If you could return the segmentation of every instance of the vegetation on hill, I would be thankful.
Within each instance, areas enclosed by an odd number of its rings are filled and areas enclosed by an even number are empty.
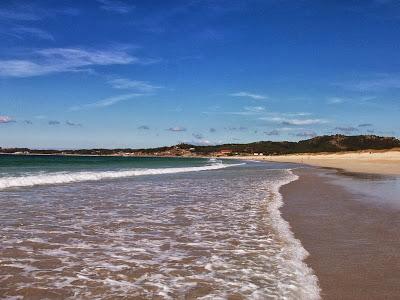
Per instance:
[[[282,142],[263,141],[244,144],[229,144],[202,146],[187,144],[180,144],[175,146],[143,149],[91,149],[69,150],[33,150],[26,148],[8,148],[4,149],[0,148],[0,152],[5,153],[46,154],[64,154],[87,155],[113,155],[126,153],[142,155],[184,155],[189,153],[193,155],[209,155],[217,153],[223,150],[227,150],[231,151],[230,155],[239,154],[245,154],[262,153],[265,155],[274,155],[300,153],[335,152],[345,151],[390,149],[400,147],[400,140],[393,137],[383,137],[372,135],[347,136],[343,135],[331,135],[329,136],[320,136],[297,142],[282,141]]]
[[[373,135],[345,136],[343,135],[333,135],[329,136],[320,136],[297,142],[290,142],[286,141],[280,142],[263,141],[246,144],[228,144],[213,146],[200,146],[196,147],[196,153],[200,153],[207,154],[225,149],[232,150],[232,152],[243,153],[262,153],[266,155],[291,154],[296,153],[336,152],[344,151],[367,150],[372,149],[370,150],[392,149],[390,148],[400,147],[400,142],[398,139],[391,137],[381,137]]]

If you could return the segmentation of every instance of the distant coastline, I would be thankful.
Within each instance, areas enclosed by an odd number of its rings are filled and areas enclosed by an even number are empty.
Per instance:
[[[338,153],[352,151],[369,151],[388,150],[396,148],[400,149],[400,140],[393,137],[383,137],[372,135],[346,136],[342,135],[332,135],[330,136],[320,136],[296,142],[281,141],[283,142],[262,141],[244,144],[199,145],[186,144],[182,143],[177,145],[154,148],[138,149],[125,148],[109,149],[98,148],[92,149],[63,150],[45,149],[40,150],[36,149],[22,148],[0,148],[0,154],[27,155],[53,155],[76,156],[123,156],[146,157],[216,157],[269,156],[292,155],[308,153]]]

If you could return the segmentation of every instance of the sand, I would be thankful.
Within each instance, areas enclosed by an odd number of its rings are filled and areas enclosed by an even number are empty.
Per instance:
[[[275,156],[254,156],[234,157],[241,159],[262,160],[278,162],[286,162],[306,164],[307,165],[343,169],[351,172],[372,173],[394,175],[400,175],[400,150],[393,150],[389,151],[365,151],[336,153],[308,154],[283,155]]]
[[[300,175],[300,179],[285,186],[281,189],[285,205],[281,208],[283,216],[290,224],[295,235],[302,243],[304,247],[310,254],[306,261],[318,277],[322,299],[400,299],[400,210],[387,208],[379,203],[374,199],[367,199],[369,195],[352,194],[342,187],[333,183],[331,178],[319,175],[326,172],[335,173],[335,170],[327,170],[310,168],[293,171]]]

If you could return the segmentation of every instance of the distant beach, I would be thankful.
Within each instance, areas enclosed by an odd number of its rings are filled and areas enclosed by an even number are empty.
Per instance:
[[[400,175],[400,150],[385,150],[379,151],[375,150],[367,151],[340,152],[334,153],[310,153],[287,155],[255,156],[248,156],[236,157],[234,158],[245,160],[255,160],[277,162],[285,162],[303,164],[322,167],[342,169],[351,172],[369,173],[374,174]]]

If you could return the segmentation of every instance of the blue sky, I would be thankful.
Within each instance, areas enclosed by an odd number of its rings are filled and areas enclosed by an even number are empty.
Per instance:
[[[324,134],[373,134],[399,137],[400,89],[400,2],[395,0],[329,1],[250,0],[246,1],[205,0],[189,1],[126,1],[108,0],[76,1],[3,1],[0,6],[0,147],[23,146],[39,148],[124,147],[148,147],[187,142],[196,144],[241,143],[262,140],[298,140]]]

